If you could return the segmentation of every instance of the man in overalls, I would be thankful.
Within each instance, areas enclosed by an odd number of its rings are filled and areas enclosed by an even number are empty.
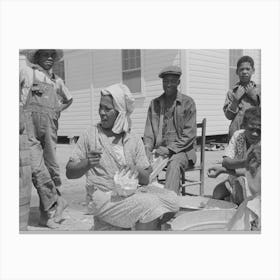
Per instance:
[[[59,61],[63,55],[62,50],[29,50],[27,53],[27,58],[31,64],[20,70],[20,112],[24,114],[26,125],[26,129],[31,151],[31,157],[32,179],[34,185],[37,190],[40,200],[40,224],[52,228],[57,228],[62,218],[62,213],[67,205],[66,201],[62,198],[58,188],[62,184],[60,176],[59,167],[56,157],[56,147],[57,141],[58,119],[61,112],[70,106],[73,100],[62,79],[57,76],[52,72],[52,68],[55,61]]]

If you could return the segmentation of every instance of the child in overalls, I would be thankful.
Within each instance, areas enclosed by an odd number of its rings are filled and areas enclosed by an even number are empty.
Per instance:
[[[69,93],[62,80],[51,72],[54,62],[60,60],[63,55],[62,50],[30,50],[27,54],[27,58],[33,65],[23,68],[20,73],[20,105],[24,113],[26,124],[26,129],[31,151],[31,157],[32,179],[34,185],[37,190],[40,200],[40,224],[52,228],[57,228],[62,218],[62,213],[67,205],[66,201],[62,197],[57,187],[61,186],[61,182],[58,163],[56,157],[57,132],[58,126],[58,119],[61,111],[69,107],[72,102],[72,98]]]

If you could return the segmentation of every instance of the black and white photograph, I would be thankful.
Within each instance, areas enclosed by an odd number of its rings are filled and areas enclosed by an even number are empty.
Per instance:
[[[94,50],[29,49],[19,51],[20,125],[20,231],[37,231],[60,230],[69,231],[214,231],[261,231],[261,51],[257,49],[126,49]]]
[[[280,2],[276,0],[148,0],[56,0],[0,0],[0,130],[0,280],[112,280],[170,280],[239,280],[280,280],[280,172],[280,124]]]

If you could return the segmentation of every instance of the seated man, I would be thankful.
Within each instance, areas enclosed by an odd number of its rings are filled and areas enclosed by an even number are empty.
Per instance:
[[[180,77],[182,73],[180,68],[176,66],[170,66],[165,68],[160,72],[159,77],[162,78],[164,93],[158,97],[151,101],[148,111],[144,135],[144,141],[147,157],[151,162],[153,149],[155,152],[155,156],[169,157],[169,161],[167,169],[165,187],[176,192],[178,195],[180,184],[180,170],[184,170],[195,164],[196,156],[193,145],[196,137],[196,108],[195,103],[191,97],[181,94],[177,89],[180,83]]]

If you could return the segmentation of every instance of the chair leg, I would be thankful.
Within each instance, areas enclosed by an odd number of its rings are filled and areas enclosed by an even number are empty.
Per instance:
[[[181,184],[182,192],[181,190],[182,196],[184,196],[186,195],[186,191],[184,185],[186,180],[185,177],[185,170],[181,170],[181,178],[182,176],[181,180]]]

